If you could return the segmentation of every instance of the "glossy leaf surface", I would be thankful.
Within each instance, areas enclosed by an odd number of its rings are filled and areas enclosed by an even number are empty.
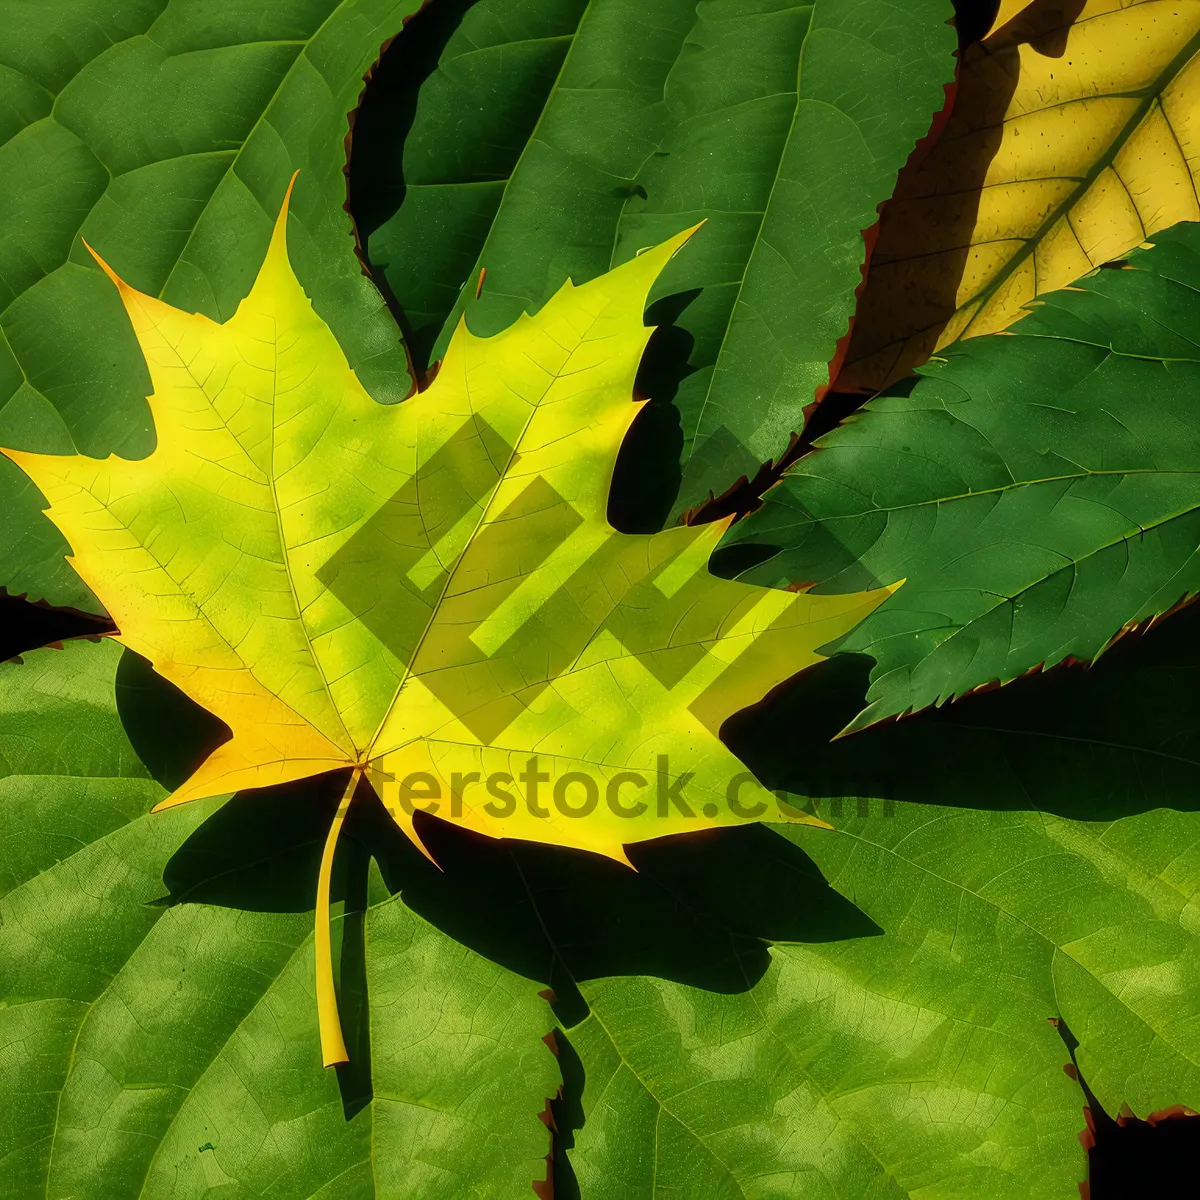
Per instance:
[[[713,896],[711,954],[731,957],[722,987],[662,970],[581,983],[593,1014],[568,1032],[585,1080],[570,1159],[584,1198],[668,1194],[778,1196],[827,1196],[1068,1198],[1087,1170],[1074,1133],[1083,1128],[1082,1095],[1063,1072],[1068,1048],[1048,1018],[1063,1021],[1084,1077],[1106,1111],[1147,1114],[1180,1104],[1200,1109],[1200,1045],[1195,1034],[1200,954],[1195,912],[1199,892],[1195,672],[1200,664],[1200,619],[1190,610],[1143,638],[1125,641],[1091,671],[1058,671],[843,740],[827,741],[860,705],[867,664],[842,657],[823,665],[738,731],[733,743],[762,777],[811,798],[836,831],[772,827],[777,836],[801,844],[835,888],[868,913],[883,933],[858,937],[776,920],[768,966],[735,937],[755,909],[755,892],[729,914]],[[774,896],[787,896],[774,868],[786,855],[759,850]],[[664,877],[664,894],[683,895],[678,880]]]

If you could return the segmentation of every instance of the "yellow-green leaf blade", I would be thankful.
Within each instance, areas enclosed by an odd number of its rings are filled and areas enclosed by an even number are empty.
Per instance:
[[[286,198],[264,263],[248,296],[225,323],[184,313],[115,279],[150,369],[157,449],[141,461],[5,451],[37,483],[74,551],[75,567],[104,600],[121,630],[118,637],[233,731],[167,803],[298,780],[346,766],[363,768],[395,819],[417,841],[409,782],[417,776],[451,799],[448,815],[484,833],[587,848],[623,860],[623,844],[692,828],[761,818],[771,802],[719,740],[721,721],[804,667],[885,599],[889,589],[833,598],[760,588],[713,577],[706,563],[725,524],[645,535],[619,534],[606,520],[613,463],[639,407],[632,400],[635,376],[650,333],[642,318],[648,294],[669,260],[697,230],[686,230],[582,287],[564,286],[538,313],[487,339],[461,325],[434,385],[400,406],[379,406],[367,395],[293,273],[287,252],[288,208]],[[522,763],[532,773],[522,805],[495,813],[493,782],[519,778]],[[552,772],[555,808],[537,807],[538,755]],[[649,793],[631,808],[617,794],[622,779]],[[489,789],[462,804],[467,777]]]

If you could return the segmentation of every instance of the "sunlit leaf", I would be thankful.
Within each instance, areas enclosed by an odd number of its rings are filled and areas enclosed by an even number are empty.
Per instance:
[[[499,797],[457,781],[469,771],[520,778],[527,759],[540,754],[556,777],[590,771],[584,797],[629,770],[689,784],[709,823],[739,820],[727,801],[729,779],[741,769],[715,735],[723,718],[820,657],[815,649],[848,630],[888,594],[822,598],[746,586],[709,575],[706,558],[727,523],[638,536],[616,534],[604,519],[612,461],[638,407],[629,396],[649,330],[641,322],[646,293],[687,232],[582,288],[565,287],[538,314],[487,340],[460,329],[434,387],[403,405],[379,406],[367,395],[292,273],[287,257],[285,204],[265,263],[249,294],[226,324],[182,312],[115,280],[151,370],[157,448],[142,461],[6,452],[37,483],[74,551],[72,565],[105,601],[124,642],[233,731],[169,802],[297,780],[345,766],[364,770],[400,823],[412,833],[412,811],[398,802],[406,777],[426,771],[462,806],[462,822],[483,832],[589,848],[621,858],[621,844],[691,827],[683,809],[623,819],[613,805],[576,821],[562,804],[543,818],[519,808],[508,823],[491,815]]]
[[[1163,0],[1055,0],[1045,3],[1005,5],[992,35],[965,50],[950,120],[929,154],[909,166],[886,209],[840,387],[878,389],[956,339],[1006,329],[1035,296],[1066,285],[1089,269],[1125,255],[1153,234],[1182,220],[1200,220],[1200,119],[1200,6]]]
[[[251,292],[224,325],[174,308],[114,278],[152,375],[156,449],[141,461],[4,451],[36,482],[74,553],[71,562],[116,620],[119,640],[229,727],[231,734],[161,806],[353,768],[322,858],[317,908],[327,910],[335,843],[362,773],[412,840],[417,809],[482,832],[586,849],[624,860],[623,846],[649,837],[760,818],[773,800],[719,740],[720,722],[805,666],[886,598],[887,590],[826,598],[735,583],[709,574],[707,558],[729,522],[638,536],[615,533],[605,517],[613,461],[638,408],[631,399],[634,376],[650,331],[641,321],[648,289],[690,230],[581,288],[564,287],[539,314],[485,340],[460,327],[434,386],[402,405],[380,406],[367,394],[293,274],[286,251],[287,201]],[[347,1058],[336,1023],[326,922],[317,920],[325,1061]]]

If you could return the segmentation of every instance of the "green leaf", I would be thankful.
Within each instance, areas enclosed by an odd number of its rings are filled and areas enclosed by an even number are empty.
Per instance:
[[[1070,1195],[1086,1167],[1075,1134],[1081,1123],[1081,1094],[1062,1071],[1067,1052],[1047,1018],[1055,1008],[988,967],[963,969],[942,943],[916,926],[882,932],[827,890],[807,858],[776,829],[740,830],[708,844],[682,842],[637,848],[638,896],[608,886],[602,915],[592,915],[557,871],[522,857],[524,875],[563,965],[592,1011],[569,1027],[563,1049],[569,1101],[560,1116],[569,1166],[583,1200],[678,1194],[696,1198],[758,1196],[947,1197],[978,1195],[1018,1198]],[[831,697],[817,680],[815,709]]]
[[[1039,999],[986,969],[964,970],[941,940],[907,942],[891,935],[841,944],[774,946],[767,975],[743,994],[724,995],[653,978],[608,979],[583,987],[593,1015],[568,1034],[585,1068],[584,1123],[571,1158],[584,1200],[679,1194],[700,1200],[753,1197],[956,1200],[967,1195],[1013,1200],[1071,1196],[1086,1167],[1074,1134],[1081,1123],[1078,1091],[1061,1070],[1067,1054]]]
[[[677,511],[784,453],[847,330],[864,255],[863,238],[906,157],[940,106],[953,69],[950,4],[937,0],[894,5],[880,0],[822,0],[798,6],[786,0],[665,1],[650,7],[636,0],[595,3],[483,0],[469,10],[419,94],[393,185],[400,206],[390,219],[375,210],[367,221],[368,249],[416,328],[414,343],[439,358],[464,310],[474,331],[490,333],[539,308],[566,278],[591,279],[687,224],[709,221],[689,263],[675,263],[656,290],[683,343],[683,378],[657,380],[654,395],[679,409],[684,473]],[[481,265],[488,271],[478,303],[472,303]]]
[[[919,929],[883,933],[828,887],[795,845],[765,828],[743,828],[715,838],[670,839],[630,848],[638,873],[515,846],[509,871],[481,849],[453,848],[447,835],[436,850],[447,871],[444,892],[489,882],[473,903],[486,906],[491,954],[515,955],[498,930],[522,923],[522,908],[535,908],[522,959],[553,982],[567,1034],[560,1042],[567,1092],[557,1116],[566,1163],[559,1187],[586,1200],[631,1196],[850,1196],[1028,1197],[1071,1194],[1085,1167],[1077,1139],[1082,1095],[1062,1071],[1068,1053],[1047,1018],[1055,1009],[987,969],[963,970]],[[405,889],[405,899],[425,914],[434,906],[430,891]],[[548,969],[532,942],[543,938],[555,960]],[[456,935],[473,943],[479,935],[458,916]]]
[[[835,831],[773,826],[779,836],[804,848],[834,887],[868,914],[884,932],[873,939],[773,930],[770,966],[762,976],[749,954],[742,986],[694,981],[652,967],[633,979],[611,976],[580,984],[593,1013],[567,1032],[585,1081],[570,1160],[585,1200],[645,1193],[699,1196],[872,1196],[1066,1198],[1086,1171],[1076,1140],[1083,1098],[1062,1072],[1068,1051],[1047,1018],[1057,1018],[1079,1042],[1078,1067],[1106,1111],[1146,1114],[1177,1104],[1200,1108],[1200,853],[1197,671],[1200,667],[1200,614],[1191,610],[1144,638],[1125,643],[1090,671],[1061,671],[830,744],[828,739],[860,703],[867,665],[852,658],[831,659],[730,733],[731,742],[761,777],[815,801]],[[708,905],[719,906],[720,876],[708,873]],[[726,937],[719,916],[713,923],[714,954]],[[790,912],[796,898],[777,894],[775,911]],[[757,896],[751,891],[740,910],[749,921]],[[777,858],[759,851],[760,872]]]
[[[311,883],[330,815],[330,795],[285,796],[288,840],[264,836],[257,799],[203,802],[150,817],[147,808],[165,793],[146,773],[122,730],[113,694],[120,648],[108,641],[34,652],[26,662],[0,665],[0,802],[5,820],[0,870],[0,995],[0,1191],[12,1197],[258,1195],[278,1197],[417,1197],[521,1195],[544,1174],[547,1133],[538,1116],[559,1083],[555,1061],[542,1041],[552,1021],[535,985],[446,938],[389,893],[350,832],[337,891],[349,897],[340,921],[343,1010],[354,1015],[361,1068],[340,1078],[320,1065],[313,991]]]
[[[74,0],[38,5],[2,0],[5,105],[0,137],[0,325],[0,442],[33,451],[138,457],[153,449],[146,374],[117,298],[87,255],[81,237],[122,266],[132,284],[188,310],[225,319],[248,289],[267,244],[278,199],[294,169],[303,169],[306,180],[293,245],[319,311],[332,326],[364,385],[380,400],[399,400],[410,388],[393,321],[354,260],[342,172],[347,112],[356,106],[363,72],[420,0],[284,0],[264,6],[226,0],[165,6],[151,0]],[[0,507],[9,515],[0,531],[0,587],[97,612],[99,604],[62,561],[65,544],[39,512],[37,493],[9,463],[0,463]]]
[[[631,847],[636,873],[608,861],[534,846],[468,839],[441,822],[427,822],[429,844],[444,870],[396,859],[394,842],[374,840],[385,876],[411,909],[487,958],[553,987],[568,1040],[559,1038],[567,1092],[557,1111],[559,1187],[570,1196],[573,1175],[583,1199],[651,1192],[645,1163],[654,1143],[657,1109],[635,1085],[639,1079],[672,1108],[688,1112],[688,1095],[665,1085],[666,1076],[688,1088],[705,1071],[718,1078],[729,1125],[703,1128],[705,1142],[728,1152],[751,1196],[757,1172],[745,1164],[812,1162],[804,1180],[824,1170],[834,1195],[897,1194],[877,1156],[897,1151],[890,1178],[974,1181],[980,1161],[1008,1174],[1001,1196],[1037,1196],[1041,1178],[1071,1194],[1084,1166],[1077,1139],[1082,1095],[1062,1072],[1067,1052],[1046,1018],[1056,1010],[1039,995],[1028,996],[988,969],[961,971],[920,928],[885,933],[827,886],[801,849],[765,827],[746,827],[707,837],[664,839]],[[663,1183],[696,1164],[683,1195],[705,1196],[713,1175],[729,1187],[703,1145],[675,1143],[658,1165]],[[846,1115],[838,1135],[839,1154],[822,1154],[803,1131],[826,1129],[835,1109]],[[601,1021],[617,1040],[630,1069],[611,1080],[613,1050],[589,1039]],[[861,1103],[825,1071],[855,1065]],[[815,1079],[775,1112],[783,1084],[806,1076]],[[809,694],[816,709],[843,702],[819,681]],[[237,840],[213,830],[214,850],[228,859]],[[893,1022],[860,1020],[859,999]],[[902,1099],[918,1084],[920,1099],[904,1110]],[[712,1088],[693,1103],[713,1111]],[[680,1061],[667,1061],[663,1046],[680,1048]],[[973,1195],[946,1182],[942,1195]]]
[[[1019,990],[1066,1024],[1079,1041],[1078,1066],[1106,1111],[1116,1114],[1124,1103],[1142,1116],[1177,1103],[1200,1109],[1200,929],[1195,916],[1200,899],[1200,760],[1195,751],[1200,710],[1193,682],[1200,665],[1200,614],[1190,609],[1142,638],[1128,639],[1089,671],[1060,669],[931,713],[829,743],[825,740],[859,701],[862,677],[847,682],[849,659],[832,660],[824,674],[841,688],[794,689],[790,702],[735,744],[755,769],[769,775],[768,760],[777,764],[775,783],[799,794],[861,796],[849,803],[824,798],[815,807],[838,827],[821,838],[789,830],[834,885],[886,929]],[[783,763],[776,745],[784,730],[793,730],[793,762]]]
[[[1068,290],[1051,294],[1006,334],[970,339],[921,372],[922,378],[874,400],[798,462],[758,512],[731,532],[732,541],[777,552],[745,576],[757,582],[817,581],[819,591],[838,591],[906,579],[904,586],[841,645],[876,658],[868,705],[850,727],[953,699],[977,687],[1074,658],[1090,662],[1123,628],[1163,613],[1200,588],[1200,441],[1195,416],[1200,384],[1200,226],[1185,224],[1155,236],[1156,247],[1130,256],[1127,269],[1094,271]]]
[[[530,1117],[555,1081],[541,1037],[549,1016],[517,974],[557,989],[570,1088],[560,1119],[566,1163],[586,1200],[672,1186],[687,1196],[814,1195],[1065,1197],[1082,1175],[1080,1094],[1062,1072],[1067,1051],[1046,1017],[1062,1017],[1080,1040],[1079,1064],[1109,1112],[1200,1102],[1195,1036],[1197,855],[1196,796],[1200,615],[1188,611],[1144,641],[1126,643],[1090,672],[1060,672],[829,745],[827,739],[860,703],[866,667],[851,657],[828,662],[729,733],[732,746],[766,779],[816,800],[839,831],[751,828],[636,847],[637,871],[548,849],[467,842],[446,827],[430,832],[443,873],[371,830],[345,833],[342,995],[352,1046],[369,1036],[371,1077],[337,1087],[316,1066],[307,888],[332,799],[303,805],[294,794],[237,799],[204,820],[178,824],[196,805],[145,819],[137,815],[159,795],[114,727],[111,643],[40,652],[0,672],[34,715],[21,720],[6,688],[4,761],[26,775],[11,811],[38,814],[27,797],[61,777],[61,806],[76,818],[59,845],[17,828],[32,858],[7,875],[0,985],[14,998],[0,1014],[6,1051],[0,1184],[15,1196],[44,1192],[48,1136],[55,1147],[49,1195],[138,1194],[191,1195],[230,1181],[283,1196],[474,1194],[447,1170],[461,1163],[481,1195],[523,1194],[546,1140]],[[144,793],[129,813],[80,829],[82,772],[132,776]],[[67,720],[77,729],[88,711],[86,757],[53,770]],[[489,1108],[467,1127],[450,1117],[482,1092]],[[878,925],[830,892],[797,845]],[[377,852],[393,898],[365,868],[368,844]],[[478,1032],[488,1020],[513,1036],[498,1046]],[[62,812],[44,798],[46,825],[62,828]],[[366,908],[365,948],[353,929]],[[290,841],[273,831],[285,812]]]

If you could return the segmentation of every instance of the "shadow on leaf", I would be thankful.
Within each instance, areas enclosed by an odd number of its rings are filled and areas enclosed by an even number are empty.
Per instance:
[[[417,821],[441,871],[414,850],[377,800],[362,794],[347,819],[334,872],[333,895],[342,903],[337,935],[343,1017],[355,1064],[341,1075],[344,1106],[351,1115],[371,1098],[364,929],[369,902],[384,899],[383,886],[434,927],[493,962],[553,989],[559,1022],[567,1029],[587,1015],[577,982],[614,975],[650,975],[724,994],[749,990],[768,969],[770,942],[821,942],[879,934],[878,926],[827,885],[802,850],[763,825],[705,832],[632,846],[636,872],[596,856],[521,843],[494,842],[428,817]],[[1190,608],[1147,636],[1125,638],[1091,669],[1061,668],[835,742],[829,741],[863,704],[870,662],[852,655],[827,661],[727,723],[722,735],[768,786],[822,799],[821,813],[837,820],[837,804],[918,803],[1019,810],[1040,809],[1077,820],[1108,820],[1157,807],[1196,808],[1200,766],[1193,749],[1200,705],[1193,682],[1200,665],[1200,610]],[[199,903],[259,911],[303,912],[313,907],[320,852],[342,787],[339,773],[283,788],[237,795],[180,845],[165,869],[166,904]],[[160,779],[175,781],[224,734],[220,725],[197,715],[168,685],[128,654],[119,677],[123,712],[136,746],[156,745],[146,759]],[[568,1087],[557,1114],[567,1138],[578,1097]],[[376,891],[367,897],[372,859],[377,864]]]
[[[631,848],[637,872],[592,855],[485,839],[431,818],[420,822],[421,833],[443,869],[439,871],[414,849],[375,798],[360,794],[342,832],[331,893],[344,904],[335,932],[341,1014],[352,1063],[338,1070],[347,1119],[371,1099],[368,995],[364,932],[369,869],[374,858],[389,891],[437,929],[507,969],[552,988],[558,1020],[567,1028],[587,1016],[576,981],[609,975],[650,974],[712,991],[735,992],[750,989],[767,970],[770,941],[818,942],[878,934],[878,926],[825,883],[806,854],[761,825],[668,839]],[[313,906],[322,845],[338,799],[340,776],[327,776],[301,784],[233,797],[186,840],[166,865],[167,904],[200,903],[260,911],[306,911]]]
[[[442,869],[433,866],[411,846],[378,801],[361,793],[346,822],[334,871],[333,895],[363,897],[369,858],[374,858],[391,894],[400,894],[408,907],[450,937],[509,970],[552,987],[563,1019],[569,1024],[583,1016],[574,982],[618,974],[648,974],[723,993],[752,987],[767,968],[767,944],[774,941],[820,942],[879,933],[877,927],[848,901],[830,889],[805,853],[761,825],[664,839],[630,848],[637,872],[596,856],[520,843],[494,842],[433,819],[418,818],[420,831]],[[337,777],[327,776],[306,783],[233,797],[182,844],[165,868],[166,904],[199,903],[259,911],[306,911],[313,906],[321,850],[338,797]]]
[[[758,708],[735,715],[722,730],[722,737],[768,786],[829,801],[817,810],[836,824],[840,804],[910,802],[999,810],[1040,810],[1073,820],[1108,821],[1162,807],[1190,811],[1200,806],[1200,755],[1195,751],[1200,702],[1194,683],[1200,664],[1200,608],[1187,608],[1154,630],[1122,639],[1092,667],[1061,666],[896,722],[878,725],[838,741],[830,741],[862,707],[871,661],[851,655],[831,659],[781,688]]]
[[[694,336],[678,324],[679,318],[701,293],[698,288],[656,299],[646,312],[646,323],[655,327],[641,361],[634,388],[635,396],[649,398],[622,442],[615,465],[606,515],[612,527],[622,533],[643,534],[655,533],[667,524],[681,485],[680,457],[684,446],[684,435],[675,398],[682,380],[695,371],[689,361],[694,345]]]

